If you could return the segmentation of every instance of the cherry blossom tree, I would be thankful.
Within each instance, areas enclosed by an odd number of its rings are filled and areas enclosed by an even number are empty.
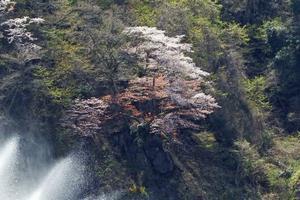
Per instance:
[[[19,18],[11,18],[9,15],[14,9],[16,2],[9,0],[0,0],[0,27],[1,25],[0,33],[1,37],[6,39],[10,44],[14,44],[19,52],[19,56],[22,61],[30,60],[36,58],[41,47],[32,42],[38,39],[33,36],[33,33],[28,30],[28,28],[31,24],[39,24],[44,23],[44,19],[40,18],[31,18],[26,16]]]
[[[174,37],[167,36],[164,31],[159,30],[155,27],[143,27],[127,27],[124,32],[129,35],[141,39],[141,41],[127,51],[138,55],[145,65],[149,73],[153,74],[153,86],[155,90],[155,78],[157,75],[164,76],[168,83],[166,84],[165,91],[172,103],[174,108],[154,120],[151,125],[154,132],[159,131],[172,132],[176,130],[174,129],[187,127],[192,128],[197,126],[193,121],[203,118],[212,113],[215,109],[219,107],[215,99],[210,95],[203,93],[202,86],[210,84],[204,79],[210,74],[198,68],[191,57],[187,56],[188,53],[192,53],[192,45],[187,43],[182,43],[184,36],[182,35]]]

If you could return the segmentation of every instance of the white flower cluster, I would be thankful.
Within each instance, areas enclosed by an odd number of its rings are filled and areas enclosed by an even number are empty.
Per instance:
[[[152,64],[159,67],[159,69],[164,70],[169,74],[173,74],[180,75],[187,77],[191,79],[200,79],[210,74],[206,72],[197,67],[193,61],[193,59],[185,55],[185,53],[192,52],[192,44],[182,43],[181,42],[184,37],[183,35],[174,37],[169,37],[165,35],[165,31],[159,30],[155,27],[149,27],[143,26],[141,27],[127,27],[124,32],[130,35],[139,37],[145,40],[137,49],[139,55],[143,57],[148,56],[151,62],[150,65]]]
[[[16,2],[9,0],[0,0],[0,37],[6,39],[10,44],[14,43],[19,53],[18,56],[21,60],[26,61],[38,58],[41,47],[31,42],[36,40],[32,32],[28,31],[28,27],[32,24],[39,24],[44,23],[44,19],[40,18],[31,18],[26,16],[19,18],[11,18],[9,14],[12,10],[13,12]]]
[[[40,18],[31,18],[27,16],[26,16],[22,18],[18,18],[10,19],[2,23],[1,22],[1,26],[6,26],[9,28],[5,30],[7,32],[8,38],[9,43],[15,42],[20,43],[22,43],[27,40],[29,41],[33,41],[36,40],[31,32],[27,30],[27,27],[31,24],[40,24],[44,22],[44,19]]]
[[[10,0],[0,0],[0,17],[3,13],[8,12],[12,9],[15,4],[16,3]]]

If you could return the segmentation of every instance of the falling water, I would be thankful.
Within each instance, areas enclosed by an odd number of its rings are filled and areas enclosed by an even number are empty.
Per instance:
[[[13,199],[12,193],[14,193],[15,187],[14,188],[14,183],[15,179],[14,174],[17,162],[18,146],[18,138],[14,138],[5,143],[3,148],[0,151],[0,199],[6,200]]]
[[[105,200],[110,200],[117,199],[110,195],[104,195],[100,197],[88,198],[79,197],[87,185],[87,181],[84,175],[85,167],[83,163],[79,158],[79,156],[69,156],[64,159],[58,161],[53,164],[45,162],[42,155],[36,156],[38,149],[33,150],[28,148],[32,158],[27,158],[31,156],[24,152],[24,146],[19,138],[16,137],[11,139],[3,141],[0,140],[0,200],[74,200],[85,199],[94,200],[98,199]],[[44,147],[39,150],[43,151]],[[35,156],[31,155],[35,153]]]
[[[79,167],[80,167],[77,162],[75,158],[68,157],[68,158],[62,160],[57,163],[52,169],[42,182],[37,188],[31,196],[26,200],[56,200],[60,199],[65,200],[69,200],[76,199],[78,194],[80,191],[81,187],[84,183],[84,177],[80,174]]]

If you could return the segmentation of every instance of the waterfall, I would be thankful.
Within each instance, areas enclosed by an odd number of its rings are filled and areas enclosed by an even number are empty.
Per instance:
[[[17,138],[13,138],[4,144],[3,148],[0,151],[0,199],[7,200],[13,199],[12,193],[13,194],[14,193],[16,188],[13,186],[15,186],[14,182],[16,181],[15,178],[15,169],[17,164],[18,144],[18,140]]]
[[[34,192],[27,200],[56,200],[60,199],[65,200],[69,200],[75,199],[80,191],[81,187],[84,183],[84,177],[80,173],[78,169],[80,167],[74,158],[69,157],[60,161],[52,168],[48,174]]]
[[[60,160],[52,162],[46,162],[43,158],[43,153],[39,153],[47,147],[40,145],[40,147],[33,147],[28,144],[23,144],[18,136],[10,139],[2,141],[0,139],[0,200],[70,200],[89,199],[94,200],[98,199],[109,200],[116,199],[109,195],[108,196],[104,195],[100,197],[89,198],[79,197],[84,189],[86,192],[87,181],[84,174],[85,166],[81,160],[80,156],[72,155]],[[26,149],[26,145],[31,147]],[[28,151],[25,154],[24,151]]]

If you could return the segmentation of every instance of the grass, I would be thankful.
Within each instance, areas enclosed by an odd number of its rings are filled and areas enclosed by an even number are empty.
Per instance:
[[[213,133],[207,132],[202,132],[200,133],[194,134],[193,137],[194,141],[196,141],[198,145],[199,145],[203,148],[210,150],[213,150],[216,146],[217,144],[216,139]]]
[[[263,166],[264,164],[263,170],[266,175],[269,186],[269,194],[273,194],[273,198],[276,193],[279,199],[293,200],[295,197],[296,188],[300,183],[300,154],[299,156],[300,148],[300,137],[297,135],[284,137],[284,136],[273,138],[273,145],[266,156],[262,158],[264,161]]]

